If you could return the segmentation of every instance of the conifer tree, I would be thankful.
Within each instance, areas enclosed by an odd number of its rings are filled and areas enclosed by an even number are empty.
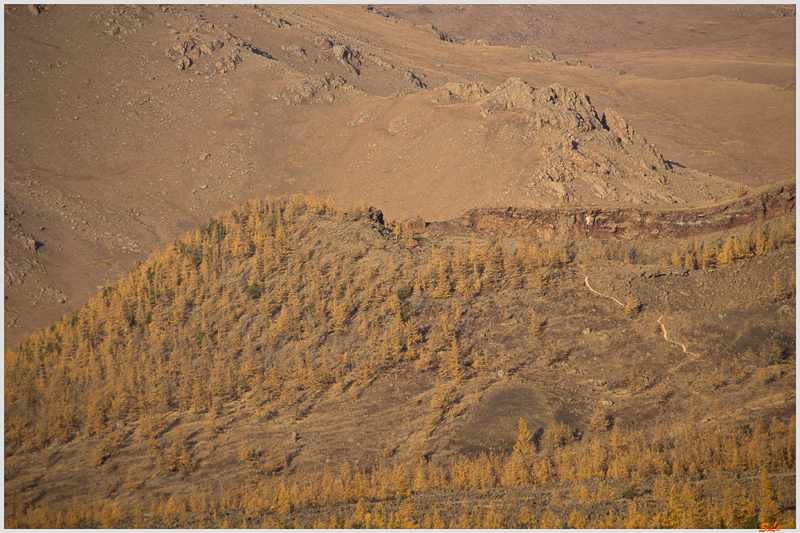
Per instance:
[[[792,219],[785,215],[782,219],[781,234],[782,238],[782,242],[786,244],[793,244],[796,240],[796,233],[795,226]]]
[[[673,252],[672,259],[671,257],[671,262],[673,266],[677,266],[679,267],[683,265],[682,255],[680,251],[676,248]]]
[[[539,460],[538,464],[534,473],[536,483],[546,483],[552,479],[551,467],[549,459],[544,457]],[[566,478],[566,474],[564,477]]]
[[[717,262],[719,250],[719,246],[712,246],[707,243],[704,246],[703,251],[702,268],[713,268],[717,266]]]
[[[629,317],[634,317],[639,313],[641,309],[641,305],[636,297],[630,296],[627,301],[624,310],[625,315]]]
[[[740,527],[745,518],[750,515],[752,511],[750,502],[747,498],[745,490],[737,482],[732,482],[725,487],[720,511],[725,528],[736,528]]]
[[[516,452],[526,455],[531,453],[533,445],[532,440],[532,436],[528,429],[526,421],[522,418],[520,418],[518,426],[518,437],[513,449]]]
[[[734,249],[734,240],[732,236],[725,241],[717,254],[717,262],[718,266],[724,267],[729,265],[735,260]]]
[[[458,382],[463,380],[466,376],[466,371],[463,366],[462,361],[462,356],[458,342],[454,337],[451,341],[450,348],[447,355],[445,363],[442,367],[441,372],[442,377],[446,379],[451,379]]]
[[[561,526],[561,522],[552,510],[548,509],[544,514],[541,521],[540,528],[545,529],[559,529]]]
[[[670,488],[670,493],[665,517],[664,515],[661,527],[672,529],[679,527],[683,519],[683,511],[681,507],[679,494],[676,487],[673,482]]]
[[[549,284],[548,269],[544,267],[537,268],[535,275],[536,283],[539,290],[546,288]]]
[[[694,270],[696,267],[696,263],[695,258],[693,254],[689,252],[687,252],[684,257],[683,268],[690,270]]]
[[[477,278],[482,274],[484,266],[484,252],[477,242],[477,241],[474,235],[471,240],[469,253],[468,254],[469,263],[473,271],[473,275]]]
[[[780,520],[781,515],[775,500],[775,493],[770,475],[765,467],[761,471],[760,487],[759,494],[759,505],[758,520],[759,524],[767,523],[771,525],[775,522]]]
[[[587,516],[585,512],[580,509],[576,509],[571,512],[568,520],[567,527],[575,529],[587,529],[589,521]]]
[[[543,332],[543,323],[534,310],[533,312],[532,310],[531,315],[530,325],[528,330],[530,334],[536,337],[540,336]]]
[[[436,286],[433,295],[436,298],[447,298],[451,296],[452,292],[448,274],[449,266],[447,260],[442,260],[439,264],[436,279]]]
[[[593,412],[590,421],[590,429],[594,431],[606,431],[610,427],[611,423],[609,418],[607,414],[600,408],[596,408]]]
[[[703,501],[699,499],[698,495],[690,480],[686,480],[681,493],[681,506],[683,510],[683,515],[680,524],[681,529],[694,529],[706,526],[705,519],[707,513],[704,512]]]
[[[417,239],[414,230],[409,228],[406,234],[406,240],[405,245],[407,249],[411,250],[415,249],[418,245]]]

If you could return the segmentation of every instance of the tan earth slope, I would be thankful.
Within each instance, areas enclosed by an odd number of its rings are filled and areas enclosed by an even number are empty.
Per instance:
[[[391,220],[419,215],[428,220],[450,219],[473,207],[511,205],[534,207],[570,202],[692,202],[726,196],[741,183],[749,187],[794,177],[794,12],[786,8],[704,6],[695,8],[558,6],[508,7],[513,16],[487,16],[487,6],[411,8],[344,6],[30,6],[5,6],[5,343],[8,347],[82,303],[156,250],[219,211],[251,197],[307,191],[346,203],[359,202],[380,207]],[[575,23],[583,24],[582,39],[574,40]]]

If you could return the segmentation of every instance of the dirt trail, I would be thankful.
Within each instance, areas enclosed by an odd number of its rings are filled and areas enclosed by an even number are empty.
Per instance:
[[[609,295],[605,295],[596,290],[591,287],[588,280],[588,276],[586,276],[585,279],[585,285],[594,293],[604,297],[609,298],[618,304],[623,307],[625,307],[625,305],[618,300]]]
[[[675,341],[670,340],[667,335],[666,327],[661,321],[664,316],[665,315],[661,315],[657,321],[660,326],[663,336],[666,341],[681,347],[684,353],[693,357],[691,360],[694,360],[701,355],[688,351],[687,347],[683,344]],[[680,364],[686,364],[685,363]]]
[[[657,320],[664,339],[670,343],[681,347],[683,352],[684,353],[690,356],[690,358],[676,365],[669,370],[670,374],[682,366],[697,359],[701,355],[689,351],[684,344],[669,339],[666,328],[662,321],[664,315],[661,315]],[[589,290],[598,295],[612,300],[622,307],[626,307],[624,304],[612,296],[604,294],[592,288],[589,283],[588,276],[585,276],[585,284]]]

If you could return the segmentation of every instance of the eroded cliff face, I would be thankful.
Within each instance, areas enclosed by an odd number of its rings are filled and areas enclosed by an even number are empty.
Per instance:
[[[429,224],[428,229],[477,231],[506,236],[527,236],[541,238],[587,238],[633,240],[649,240],[666,237],[680,238],[706,234],[742,226],[756,221],[769,219],[793,212],[795,208],[795,184],[791,182],[756,195],[748,196],[720,205],[688,209],[609,208],[588,207],[533,209],[507,208],[486,208],[471,210],[455,220]]]

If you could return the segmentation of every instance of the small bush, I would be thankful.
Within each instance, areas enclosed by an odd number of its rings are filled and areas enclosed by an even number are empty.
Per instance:
[[[725,378],[722,372],[718,369],[717,369],[706,377],[706,383],[710,386],[715,390],[721,387],[725,384]]]
[[[247,294],[251,299],[257,299],[261,297],[262,291],[262,287],[259,282],[255,282],[247,288]]]
[[[635,484],[631,484],[629,487],[622,492],[622,497],[631,500],[635,499],[639,495]]]
[[[411,296],[413,290],[410,286],[406,285],[397,289],[397,295],[400,300],[403,300]]]
[[[776,364],[784,362],[788,359],[788,355],[786,351],[777,344],[772,344],[767,350],[768,357],[771,362]]]
[[[641,305],[637,298],[629,297],[626,305],[624,311],[626,316],[633,317],[639,314],[641,310]]]
[[[754,529],[759,528],[759,524],[756,515],[749,515],[741,524],[741,528],[746,529]]]

